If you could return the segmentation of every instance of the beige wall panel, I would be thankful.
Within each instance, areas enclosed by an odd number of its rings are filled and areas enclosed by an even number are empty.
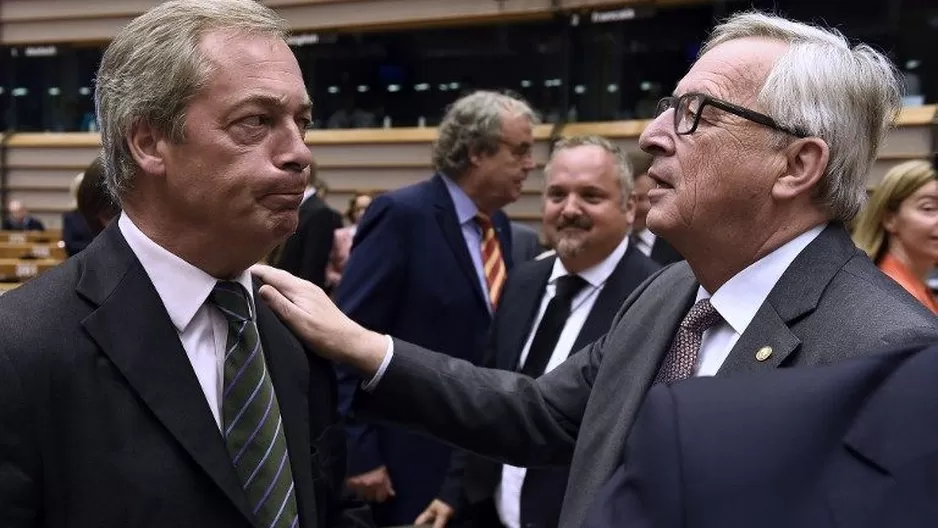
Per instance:
[[[932,150],[931,129],[927,126],[903,126],[892,131],[880,149],[879,156],[897,156],[918,155],[925,156]]]
[[[11,147],[8,153],[7,165],[13,169],[24,167],[60,168],[74,170],[76,174],[84,169],[95,157],[99,153],[99,149],[91,147],[86,148],[26,147]]]
[[[54,169],[35,169],[21,168],[12,170],[7,174],[7,184],[9,189],[37,188],[52,189],[59,191],[63,190],[67,191],[78,172],[70,170]]]
[[[412,165],[416,168],[430,167],[431,148],[428,143],[408,143],[404,144],[361,144],[331,145],[315,144],[310,146],[314,158],[319,165],[331,167],[372,167],[383,164],[401,164]]]

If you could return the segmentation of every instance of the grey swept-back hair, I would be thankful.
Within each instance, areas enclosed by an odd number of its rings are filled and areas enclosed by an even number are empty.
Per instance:
[[[501,138],[502,118],[506,116],[523,116],[533,124],[538,124],[538,119],[533,109],[524,101],[511,95],[490,91],[476,91],[459,99],[449,107],[439,126],[438,137],[433,146],[432,160],[435,169],[454,179],[460,178],[470,166],[470,155],[475,152],[493,155],[498,149]]]
[[[545,183],[550,172],[553,161],[559,152],[570,149],[583,146],[598,146],[613,157],[616,171],[616,180],[621,192],[621,204],[624,209],[634,188],[634,179],[632,165],[627,154],[619,147],[606,138],[596,135],[579,135],[560,139],[554,145],[553,150],[544,170]]]
[[[816,198],[827,211],[829,218],[849,224],[859,211],[865,199],[865,184],[878,150],[895,121],[901,106],[901,90],[896,68],[887,57],[867,45],[852,46],[840,32],[753,11],[734,15],[716,27],[701,50],[701,55],[722,43],[743,38],[762,38],[786,42],[790,48],[770,72],[757,98],[757,103],[780,124],[822,139],[828,144],[830,155],[829,163],[817,189]]]
[[[187,105],[206,83],[212,71],[212,65],[199,46],[203,37],[209,33],[219,30],[236,34],[267,34],[281,38],[288,36],[286,22],[272,10],[253,0],[172,0],[158,5],[135,19],[122,29],[105,51],[97,74],[95,98],[97,117],[101,131],[102,153],[108,190],[117,203],[131,186],[138,168],[126,141],[126,134],[137,122],[144,122],[178,142],[183,142]]]

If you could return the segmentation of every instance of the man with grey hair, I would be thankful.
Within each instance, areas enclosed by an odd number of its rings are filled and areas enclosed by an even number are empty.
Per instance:
[[[857,211],[871,163],[899,107],[899,89],[893,67],[884,56],[864,45],[853,47],[839,33],[751,11],[733,16],[715,29],[700,56],[669,97],[664,98],[638,143],[655,158],[648,172],[658,185],[649,192],[648,228],[671,243],[687,260],[660,270],[625,302],[606,336],[538,380],[507,372],[480,369],[353,325],[321,300],[322,292],[275,270],[261,269],[258,274],[272,281],[260,291],[307,341],[371,377],[355,403],[359,414],[404,424],[473,451],[516,465],[572,464],[560,526],[580,527],[597,492],[623,460],[625,440],[649,387],[697,376],[729,376],[784,367],[816,366],[867,353],[885,345],[938,339],[937,319],[882,273],[853,244],[845,227]]]
[[[535,167],[533,129],[536,120],[532,109],[525,103],[507,95],[480,90],[458,99],[448,110],[441,123],[431,158],[438,173],[429,180],[379,196],[369,207],[358,228],[350,257],[335,296],[338,307],[354,321],[376,332],[402,336],[412,342],[476,364],[480,362],[485,338],[513,261],[509,221],[501,209],[519,198],[526,175]],[[443,444],[392,426],[361,423],[352,419],[348,428],[350,488],[372,504],[379,525],[411,524],[438,491],[448,467],[451,449]],[[339,367],[341,412],[348,411],[360,380],[357,373]]]
[[[511,273],[493,322],[483,366],[517,372],[536,377],[552,370],[570,355],[603,336],[621,305],[637,286],[661,268],[632,245],[627,237],[635,214],[631,165],[621,150],[609,141],[599,136],[578,136],[558,141],[545,170],[546,183],[543,195],[543,230],[555,251],[555,255],[517,265]],[[569,467],[524,469],[459,452],[455,454],[440,494],[414,524],[433,522],[435,528],[441,528],[457,515],[477,528],[535,526],[548,528],[557,526],[568,475]]]
[[[335,376],[330,364],[304,348],[256,294],[248,268],[294,230],[312,155],[303,140],[312,110],[299,66],[285,40],[285,22],[268,8],[251,0],[172,0],[147,11],[122,29],[104,54],[97,77],[96,99],[108,188],[124,210],[85,250],[59,267],[0,300],[0,525],[11,528],[169,526],[306,528],[371,525],[366,506],[342,502],[345,452],[335,405]]]

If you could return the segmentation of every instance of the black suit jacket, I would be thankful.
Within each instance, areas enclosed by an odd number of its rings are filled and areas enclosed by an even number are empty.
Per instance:
[[[518,370],[521,352],[534,329],[534,321],[538,313],[557,256],[520,263],[510,274],[491,328],[489,345],[484,362],[484,367],[513,371]],[[572,347],[573,354],[606,334],[623,301],[640,285],[661,267],[639,251],[634,245],[630,244],[599,294]],[[439,498],[461,511],[466,504],[476,504],[492,498],[501,477],[502,464],[498,462],[457,450]],[[529,528],[549,528],[557,526],[569,470],[569,466],[529,469],[522,489],[521,506],[521,525]]]
[[[75,255],[87,246],[94,237],[92,232],[84,218],[78,210],[74,210],[63,213],[62,218],[62,236],[68,256]]]
[[[325,274],[334,241],[334,231],[342,226],[341,214],[331,208],[320,198],[314,194],[307,198],[299,208],[299,220],[296,232],[286,241],[276,266],[321,287],[325,286]]]
[[[0,298],[0,464],[0,526],[7,528],[44,527],[252,527],[251,513],[228,452],[177,333],[148,276],[114,222],[79,255]],[[330,365],[305,349],[257,296],[257,322],[270,373],[279,401],[293,475],[301,527],[368,525],[368,514],[338,500],[344,477],[345,454],[343,432],[336,415],[336,383]]]
[[[672,246],[665,240],[659,236],[656,236],[650,255],[649,255],[651,259],[663,266],[684,260],[683,256]]]
[[[585,526],[589,528],[633,527],[638,528],[787,528],[792,527],[831,528],[931,528],[938,524],[938,400],[938,346],[883,354],[826,367],[728,380],[696,379],[672,386],[658,386],[651,391],[630,437],[628,464],[618,470],[598,496]]]

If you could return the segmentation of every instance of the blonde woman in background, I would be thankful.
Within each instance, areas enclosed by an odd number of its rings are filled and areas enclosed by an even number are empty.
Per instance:
[[[326,281],[327,289],[334,289],[338,285],[349,257],[354,236],[357,230],[358,224],[373,199],[373,194],[365,192],[358,192],[351,198],[344,217],[351,223],[334,231],[334,242],[326,272]]]
[[[890,170],[875,190],[858,218],[853,237],[856,244],[870,256],[881,270],[901,285],[934,313],[938,314],[938,306],[925,281],[938,260],[938,182],[935,168],[930,162],[917,160],[903,163]]]

